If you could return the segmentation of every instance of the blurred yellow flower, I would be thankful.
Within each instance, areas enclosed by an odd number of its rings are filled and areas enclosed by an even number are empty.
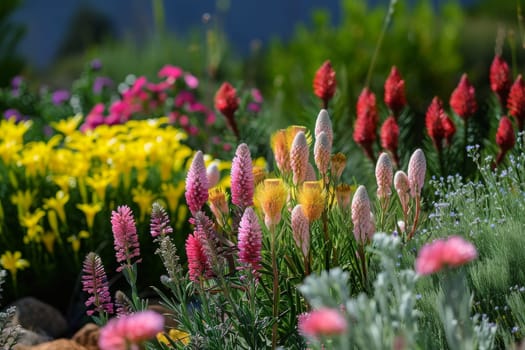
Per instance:
[[[86,221],[88,228],[89,231],[92,231],[94,222],[94,219],[97,213],[101,211],[104,205],[100,202],[95,202],[97,203],[83,204],[77,204],[77,208],[83,212],[86,218]]]
[[[184,193],[185,189],[185,181],[179,181],[176,186],[171,183],[163,183],[161,186],[162,195],[165,199],[168,205],[169,211],[173,214],[177,208],[178,203],[180,199]]]
[[[55,210],[59,218],[63,223],[67,223],[66,218],[65,210],[64,208],[65,204],[69,201],[70,195],[60,190],[56,192],[55,197],[47,198],[49,199],[44,199],[44,209],[51,209]]]
[[[27,228],[26,236],[24,236],[24,243],[27,244],[31,242],[39,242],[41,237],[38,235],[43,232],[43,228],[39,223],[41,219],[45,216],[45,212],[39,208],[33,213],[27,212],[21,219],[21,225]]]
[[[97,173],[90,177],[86,177],[85,180],[87,185],[94,190],[97,197],[101,202],[105,202],[106,191],[109,184],[113,182],[113,177],[116,176],[115,171],[105,170],[103,172]]]
[[[171,340],[176,342],[179,341],[185,345],[189,344],[191,339],[189,333],[177,329],[171,328],[168,333],[168,336]],[[158,341],[163,343],[169,347],[172,348],[170,341],[169,341],[164,333],[158,333],[156,337]]]
[[[18,214],[19,218],[23,217],[29,210],[34,200],[37,193],[37,190],[32,191],[28,189],[24,191],[19,190],[13,195],[11,197],[11,202],[17,206]]]
[[[82,115],[78,114],[68,119],[63,119],[57,122],[52,122],[51,125],[54,129],[62,133],[67,136],[69,136],[76,132],[79,125],[83,118]]]
[[[11,273],[12,276],[16,276],[17,270],[22,270],[30,266],[29,262],[22,258],[22,254],[20,251],[16,251],[13,253],[10,251],[6,251],[0,258],[0,265]]]
[[[51,254],[55,253],[54,252],[54,243],[56,240],[57,236],[54,232],[48,231],[42,235],[42,241],[47,251]]]
[[[81,230],[78,235],[72,235],[67,238],[67,241],[70,242],[73,250],[76,254],[80,249],[81,243],[81,239],[86,239],[90,237],[89,231]]]
[[[155,195],[149,190],[143,188],[143,187],[139,187],[132,190],[132,199],[139,207],[140,214],[139,221],[144,221],[145,215],[151,211],[152,204],[155,199]]]

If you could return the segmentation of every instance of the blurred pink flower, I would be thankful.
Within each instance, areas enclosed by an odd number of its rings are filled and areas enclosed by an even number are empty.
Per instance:
[[[105,326],[101,328],[98,343],[101,350],[118,350],[139,349],[138,345],[147,340],[154,338],[158,333],[163,331],[164,327],[164,317],[153,311],[147,310],[123,316],[119,318],[112,318]]]
[[[152,204],[152,209],[150,225],[150,232],[152,237],[164,236],[172,233],[174,231],[170,225],[170,220],[168,215],[165,209],[157,202]]]
[[[194,89],[198,87],[199,83],[199,79],[192,75],[193,74],[186,73],[184,76],[184,80],[186,84],[190,89]]]
[[[338,335],[344,333],[348,326],[347,322],[343,315],[338,310],[329,308],[321,308],[299,316],[298,323],[299,332],[303,335],[313,337]]]
[[[462,237],[456,236],[452,236],[447,239],[440,239],[424,246],[420,251],[415,263],[415,269],[418,274],[425,275],[435,273],[447,266],[452,267],[457,267],[465,264],[473,260],[477,257],[477,252],[475,246],[469,242],[465,241]]]
[[[183,72],[183,70],[179,67],[178,67],[171,65],[164,65],[166,66],[162,67],[158,73],[159,78],[167,78],[167,81],[172,84],[176,81],[175,80],[182,76]]]

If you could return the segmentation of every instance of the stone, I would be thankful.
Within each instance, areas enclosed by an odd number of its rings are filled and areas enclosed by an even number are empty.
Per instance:
[[[65,318],[56,308],[33,297],[24,297],[14,302],[12,305],[16,307],[16,318],[22,327],[28,330],[47,335],[53,338],[57,338],[64,335],[68,330],[68,324]]]
[[[73,340],[80,345],[84,346],[88,350],[99,350],[98,342],[100,327],[93,323],[89,323],[85,325],[73,335],[72,340]]]
[[[83,346],[79,345],[79,344],[72,340],[66,339],[59,339],[37,345],[32,346],[16,345],[14,349],[17,350],[88,350]]]

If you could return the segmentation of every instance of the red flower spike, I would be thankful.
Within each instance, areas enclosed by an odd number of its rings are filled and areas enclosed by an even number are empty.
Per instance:
[[[320,98],[323,102],[323,108],[326,109],[329,101],[331,100],[335,93],[337,81],[335,76],[336,74],[332,67],[331,62],[328,60],[323,63],[323,64],[317,71],[314,78],[313,83],[313,89],[316,96]]]
[[[398,158],[397,153],[399,137],[399,127],[396,120],[394,116],[389,116],[385,121],[381,127],[380,132],[380,139],[382,148],[389,151],[393,155],[394,161],[398,166]]]
[[[511,122],[509,118],[505,116],[503,116],[500,121],[496,135],[496,143],[502,150],[507,151],[513,148],[516,142],[515,137],[514,130]]]
[[[376,99],[375,94],[371,92],[368,88],[364,88],[359,97],[357,104],[357,115],[354,128],[353,137],[354,141],[362,147],[369,158],[375,163],[375,158],[372,147],[373,143],[376,138],[376,132],[378,121],[378,114],[376,104]]]
[[[400,74],[395,66],[393,66],[384,86],[385,92],[384,99],[385,103],[390,109],[394,114],[396,118],[407,103],[405,93],[405,83],[402,79]]]
[[[499,55],[496,55],[494,58],[490,68],[490,80],[491,90],[496,93],[499,99],[501,104],[504,105],[510,88],[511,82],[511,77],[509,67],[505,60]]]
[[[216,109],[220,111],[225,117],[228,125],[233,131],[237,138],[239,138],[239,133],[236,122],[234,118],[234,115],[239,106],[239,98],[237,97],[235,88],[230,84],[228,82],[224,82],[216,93],[214,101]]]
[[[516,79],[511,88],[508,98],[507,106],[509,110],[509,114],[512,115],[516,119],[518,130],[521,131],[523,130],[525,118],[525,84],[520,73]]]
[[[450,105],[453,111],[464,120],[474,115],[477,110],[477,105],[475,97],[475,89],[470,83],[468,79],[467,74],[463,74],[458,85],[451,95],[450,100]]]
[[[456,130],[456,129],[452,121],[444,111],[443,109],[441,100],[437,97],[434,97],[431,104],[428,109],[426,115],[426,126],[428,134],[432,140],[435,147],[438,151],[441,151],[443,144],[443,140],[446,140],[449,144]]]

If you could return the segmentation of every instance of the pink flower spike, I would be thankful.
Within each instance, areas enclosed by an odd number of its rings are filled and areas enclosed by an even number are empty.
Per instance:
[[[309,154],[309,150],[305,134],[302,130],[296,134],[291,147],[290,154],[290,164],[292,169],[293,175],[293,183],[296,185],[301,183],[305,180],[308,164]]]
[[[373,230],[374,226],[371,220],[371,216],[370,201],[366,189],[363,185],[360,185],[353,196],[351,209],[352,221],[354,226],[353,231],[356,241],[363,244],[370,240],[373,234],[374,234]]]
[[[348,326],[347,322],[343,315],[338,310],[329,308],[321,308],[299,316],[298,323],[299,332],[305,336],[314,337],[338,335],[344,333]]]
[[[208,166],[206,170],[209,187],[210,188],[211,188],[215,187],[218,183],[220,179],[220,172],[218,166],[216,162],[213,162]]]
[[[238,237],[239,262],[245,266],[240,268],[243,269],[247,267],[256,275],[258,270],[262,268],[261,264],[262,256],[261,258],[262,240],[262,232],[257,215],[251,207],[247,207],[239,224]]]
[[[314,134],[316,138],[318,137],[321,132],[325,132],[328,138],[329,143],[331,148],[333,141],[333,132],[332,123],[329,115],[327,110],[322,108],[317,117],[315,125],[315,129]]]
[[[154,338],[158,333],[163,331],[164,327],[164,317],[158,313],[148,310],[122,316],[119,318],[112,318],[100,331],[98,343],[101,350],[116,350],[139,349],[139,345],[145,341]]]
[[[134,264],[142,261],[138,259],[132,263],[132,259],[140,256],[139,242],[134,218],[131,210],[127,205],[117,207],[117,211],[112,212],[111,222],[114,239],[114,246],[116,253],[116,259],[121,265],[117,268],[117,272],[122,271],[127,266]]]
[[[208,191],[209,187],[206,170],[202,151],[198,151],[194,157],[187,175],[185,189],[185,197],[190,211],[193,215],[201,209],[208,199]]]
[[[253,166],[249,148],[244,142],[238,146],[232,163],[231,174],[231,195],[232,203],[243,209],[253,204],[254,187]]]
[[[410,188],[410,193],[413,198],[420,195],[422,189],[424,184],[426,172],[426,159],[424,154],[421,149],[416,149],[410,158],[408,168],[408,177]]]
[[[188,263],[189,277],[191,281],[195,282],[199,282],[201,278],[206,278],[210,276],[211,271],[209,262],[205,254],[204,249],[202,245],[200,240],[193,234],[188,236],[186,241],[185,246]]]
[[[301,250],[304,257],[308,256],[310,245],[310,234],[309,223],[308,219],[304,214],[302,207],[299,203],[293,208],[291,215],[291,223],[293,235],[294,240],[296,244]]]
[[[314,148],[314,160],[317,167],[320,173],[324,175],[326,174],[330,165],[331,157],[331,143],[328,136],[325,131],[321,131],[316,137]]]
[[[90,252],[83,261],[83,270],[82,281],[83,291],[91,295],[85,303],[86,307],[93,305],[95,310],[88,310],[86,315],[90,316],[94,314],[94,312],[106,312],[110,314],[114,312],[113,308],[114,308],[109,291],[109,285],[105,271],[100,256],[93,252]]]
[[[393,184],[393,168],[391,159],[386,152],[380,153],[380,155],[376,164],[375,173],[377,185],[377,194],[378,198],[389,198],[391,194],[391,188]]]

